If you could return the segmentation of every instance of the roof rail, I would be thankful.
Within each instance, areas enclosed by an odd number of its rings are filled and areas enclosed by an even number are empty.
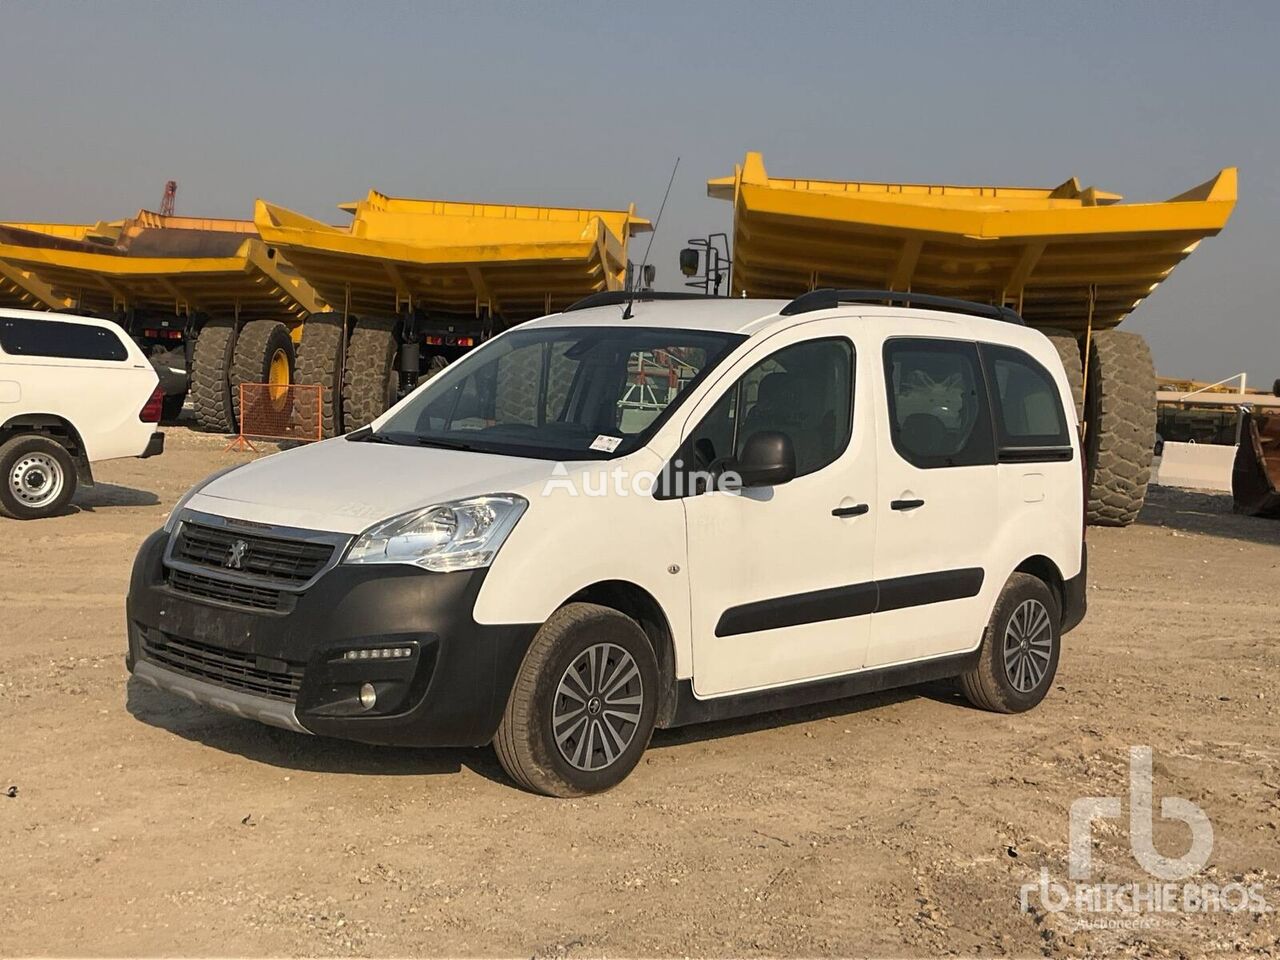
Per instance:
[[[690,292],[638,291],[614,290],[595,293],[579,300],[564,308],[561,312],[568,312],[595,307],[625,304],[632,300],[643,302],[663,300],[686,300],[717,299],[707,294]]]
[[[789,316],[818,310],[834,308],[843,303],[886,303],[907,306],[911,305],[960,313],[1022,325],[1024,321],[1018,313],[1010,308],[947,297],[904,291],[820,288],[795,298],[779,311],[780,315]]]

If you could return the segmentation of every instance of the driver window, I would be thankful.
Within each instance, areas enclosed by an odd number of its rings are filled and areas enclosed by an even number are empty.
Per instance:
[[[834,461],[848,445],[851,424],[853,351],[851,343],[841,337],[802,342],[779,351],[752,367],[732,386],[686,440],[695,465],[704,469],[717,459],[740,456],[748,438],[756,432],[771,431],[787,433],[795,447],[798,477],[817,471]]]

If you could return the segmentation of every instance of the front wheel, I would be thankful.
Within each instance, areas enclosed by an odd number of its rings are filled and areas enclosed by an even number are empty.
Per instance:
[[[1041,701],[1051,687],[1059,661],[1061,642],[1061,618],[1058,603],[1053,593],[1043,581],[1029,574],[1015,573],[1009,579],[995,605],[975,668],[961,676],[960,685],[965,697],[976,707],[1003,713],[1015,713],[1029,710]]]
[[[0,514],[19,520],[44,518],[61,512],[71,500],[77,484],[75,466],[66,448],[50,438],[37,434],[15,436],[0,446],[0,474],[4,478],[0,485]]]
[[[569,797],[602,792],[620,783],[636,765],[649,742],[655,723],[659,682],[656,655],[646,635],[634,620],[612,609],[589,603],[570,603],[556,612],[538,631],[523,662],[511,692],[493,746],[505,771],[524,788],[550,796]]]

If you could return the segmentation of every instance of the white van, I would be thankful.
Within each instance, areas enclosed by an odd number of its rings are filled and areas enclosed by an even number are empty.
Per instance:
[[[204,704],[288,729],[387,745],[494,745],[506,771],[528,789],[564,797],[608,789],[633,770],[655,727],[671,727],[954,676],[980,707],[1014,713],[1036,705],[1052,686],[1062,635],[1084,616],[1083,478],[1070,387],[1052,344],[1009,310],[915,295],[909,307],[877,305],[902,293],[820,290],[790,302],[648,294],[630,306],[611,293],[509,330],[445,369],[369,426],[348,436],[268,457],[212,477],[187,494],[137,556],[128,602],[129,664],[137,679]]]
[[[59,513],[69,504],[78,483],[93,484],[91,463],[118,458],[155,456],[163,451],[164,435],[157,431],[164,403],[156,372],[136,344],[116,324],[102,319],[0,308],[0,478],[0,515],[18,519],[35,519]]]

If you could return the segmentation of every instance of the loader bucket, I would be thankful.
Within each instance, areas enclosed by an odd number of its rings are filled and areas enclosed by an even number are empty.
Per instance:
[[[1236,511],[1248,515],[1280,519],[1280,415],[1261,415],[1246,411],[1243,419],[1241,437],[1236,453],[1232,474],[1232,491]]]

